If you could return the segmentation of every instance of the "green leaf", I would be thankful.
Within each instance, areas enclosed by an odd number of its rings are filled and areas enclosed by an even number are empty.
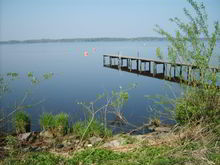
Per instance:
[[[31,84],[36,84],[40,83],[40,79],[39,81],[36,77],[32,77],[31,82],[33,83]]]
[[[32,72],[28,72],[28,77],[31,78],[33,77],[33,73]]]
[[[43,75],[44,79],[49,80],[47,79],[53,78],[51,77],[55,74],[51,72],[50,73],[46,73]]]
[[[7,76],[11,76],[13,78],[17,77],[19,74],[15,72],[11,72],[7,73]]]

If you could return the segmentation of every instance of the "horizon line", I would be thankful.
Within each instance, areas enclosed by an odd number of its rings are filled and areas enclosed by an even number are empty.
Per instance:
[[[92,42],[109,41],[151,41],[153,40],[158,41],[167,40],[167,38],[165,37],[159,37],[147,36],[149,37],[144,36],[142,37],[88,37],[70,38],[52,39],[48,38],[36,39],[18,40],[12,40],[0,41],[0,44],[8,44],[25,43],[45,43],[62,42]],[[207,38],[201,38],[199,39],[206,40],[207,40]],[[220,38],[217,38],[217,40],[220,40]]]

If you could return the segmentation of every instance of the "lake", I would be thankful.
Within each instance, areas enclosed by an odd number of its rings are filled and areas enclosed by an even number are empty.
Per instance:
[[[123,107],[123,112],[127,120],[133,124],[139,126],[148,121],[150,116],[153,114],[152,110],[155,106],[152,100],[144,96],[147,95],[159,95],[173,97],[177,97],[181,94],[179,84],[168,82],[167,81],[139,75],[103,67],[103,54],[119,54],[129,56],[135,56],[139,53],[139,57],[156,59],[156,48],[159,47],[167,54],[168,41],[146,41],[126,42],[83,42],[61,43],[46,43],[24,44],[4,44],[0,45],[0,73],[4,74],[8,72],[16,72],[20,74],[20,78],[10,83],[11,90],[1,101],[1,107],[6,107],[10,110],[12,105],[19,104],[24,96],[25,91],[29,90],[31,94],[25,102],[25,104],[34,104],[43,101],[42,103],[38,104],[27,110],[31,116],[32,122],[32,130],[39,130],[39,117],[42,112],[51,112],[55,114],[61,112],[67,112],[71,117],[72,121],[83,119],[82,110],[82,106],[75,104],[80,101],[90,102],[95,100],[97,95],[106,91],[110,92],[113,90],[125,89],[131,84],[137,84],[136,88],[129,90],[129,98],[127,103]],[[53,72],[54,76],[49,80],[43,80],[37,85],[32,85],[27,77],[27,72],[33,72],[36,77],[42,77],[43,73]],[[220,53],[220,45],[218,41],[216,52]],[[157,106],[157,110],[163,110],[163,107]],[[84,51],[88,51],[88,56],[84,56]],[[167,88],[168,84],[172,88]]]

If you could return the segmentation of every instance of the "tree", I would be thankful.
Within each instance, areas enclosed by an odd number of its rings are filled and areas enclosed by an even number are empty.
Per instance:
[[[198,88],[190,87],[186,88],[183,96],[176,100],[176,104],[175,111],[177,121],[181,123],[185,123],[193,120],[197,120],[203,118],[216,119],[217,122],[220,118],[220,94],[219,90],[216,86],[217,78],[216,74],[208,69],[210,64],[210,61],[214,53],[214,49],[216,46],[216,41],[220,34],[220,28],[218,22],[214,22],[214,32],[210,33],[208,29],[208,16],[206,12],[205,7],[203,3],[198,3],[194,0],[187,0],[193,8],[195,13],[191,14],[186,8],[183,9],[185,16],[190,20],[186,23],[182,21],[177,17],[170,19],[171,22],[176,24],[178,28],[174,37],[164,30],[158,25],[156,25],[156,31],[163,36],[165,36],[170,43],[168,50],[168,58],[173,64],[177,63],[191,64],[197,66],[201,74],[199,82],[202,85]],[[157,49],[157,56],[162,57],[160,50],[161,49]]]
[[[206,75],[211,72],[207,72],[207,68],[209,67],[211,58],[214,52],[213,51],[216,46],[216,41],[218,37],[219,39],[220,33],[220,29],[218,21],[214,23],[214,32],[209,33],[208,28],[208,16],[206,12],[205,7],[203,3],[198,3],[193,0],[187,0],[195,11],[194,15],[189,12],[186,8],[183,9],[185,16],[190,20],[186,23],[182,21],[177,17],[169,19],[171,22],[176,24],[178,28],[176,32],[175,36],[173,36],[169,33],[164,30],[157,24],[155,31],[162,35],[166,37],[170,44],[168,48],[168,58],[171,62],[175,63],[177,62],[187,64],[191,64],[197,66],[202,74],[203,75],[201,81],[205,82]],[[161,57],[161,52],[157,50],[157,56]],[[213,76],[213,81],[215,84],[215,79]]]

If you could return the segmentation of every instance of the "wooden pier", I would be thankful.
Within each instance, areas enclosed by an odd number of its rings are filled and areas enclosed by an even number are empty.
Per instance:
[[[173,63],[165,61],[151,59],[145,58],[136,57],[128,56],[114,55],[108,54],[104,54],[103,57],[103,65],[108,67],[121,69],[124,70],[132,72],[140,73],[144,73],[148,75],[151,75],[156,78],[159,77],[164,77],[165,79],[169,78],[170,79],[174,79],[178,80],[180,79],[184,81],[191,82],[197,79],[202,77],[202,75],[198,67],[194,65],[189,64],[177,63]],[[216,67],[210,67],[206,69],[208,69],[212,72],[215,73],[220,72],[220,68]]]

